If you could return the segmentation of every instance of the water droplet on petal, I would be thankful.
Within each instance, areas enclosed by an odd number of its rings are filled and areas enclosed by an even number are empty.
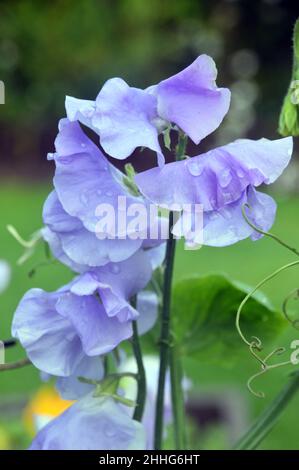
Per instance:
[[[82,148],[85,148],[86,147],[86,143],[82,142],[81,145]]]
[[[232,179],[232,175],[230,170],[228,168],[220,173],[218,177],[220,185],[223,188],[227,187],[230,183]]]
[[[107,197],[112,197],[113,195],[112,191],[106,191],[106,193],[105,193]]]
[[[110,271],[114,274],[118,274],[120,271],[120,266],[117,264],[112,264],[110,267]]]
[[[117,432],[116,427],[112,425],[107,423],[106,427],[104,428],[104,432],[107,437],[112,437],[116,436]]]
[[[97,190],[97,195],[100,196],[102,195],[102,190],[100,189]]]
[[[237,168],[237,175],[239,178],[243,178],[245,174],[243,170],[239,168],[238,170]]]
[[[192,161],[192,158],[188,163],[187,165],[188,169],[191,174],[191,175],[196,176],[200,176],[202,173],[204,169],[204,166],[200,163],[197,161]]]

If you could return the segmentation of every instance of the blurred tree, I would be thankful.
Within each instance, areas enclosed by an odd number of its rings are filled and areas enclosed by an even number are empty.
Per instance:
[[[155,82],[187,65],[200,53],[207,52],[215,58],[221,71],[220,84],[227,85],[235,79],[230,68],[230,54],[244,48],[256,51],[261,58],[263,72],[257,78],[263,82],[263,106],[271,112],[279,108],[281,96],[276,93],[280,86],[277,73],[286,81],[280,85],[282,95],[288,79],[286,73],[284,78],[284,64],[290,61],[289,49],[291,29],[296,15],[294,1],[260,1],[244,2],[240,1],[152,0],[51,0],[26,0],[6,1],[0,0],[0,79],[4,81],[6,88],[6,104],[0,106],[0,160],[2,173],[9,168],[22,174],[48,172],[45,155],[48,150],[52,150],[58,119],[64,115],[64,94],[93,99],[105,80],[112,76],[121,76],[132,84],[143,87]]]

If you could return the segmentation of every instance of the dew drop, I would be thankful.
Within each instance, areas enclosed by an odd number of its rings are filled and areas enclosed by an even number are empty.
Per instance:
[[[228,169],[220,173],[218,179],[219,177],[219,182],[221,187],[223,188],[227,187],[230,183],[232,179],[232,175],[230,170]]]
[[[192,158],[191,161],[189,161],[187,166],[190,173],[194,176],[199,176],[202,174],[204,167],[197,161],[192,161]]]
[[[114,274],[118,274],[120,272],[120,268],[119,265],[115,264],[112,264],[110,268],[111,272]]]
[[[117,431],[118,430],[114,429],[116,428],[110,425],[107,425],[105,429],[104,430],[105,435],[110,438],[114,437],[115,435],[116,437]]]
[[[108,191],[105,193],[107,197],[112,197],[113,195],[112,191]]]

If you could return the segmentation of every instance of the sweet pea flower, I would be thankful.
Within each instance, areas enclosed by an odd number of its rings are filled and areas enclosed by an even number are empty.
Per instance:
[[[125,232],[118,233],[111,220],[112,226],[107,225],[103,227],[99,225],[101,218],[96,214],[100,207],[108,207],[114,209],[117,215],[119,208],[119,197],[125,198],[126,207],[133,208],[138,204],[147,214],[148,208],[143,197],[133,196],[123,182],[124,175],[110,164],[98,148],[84,133],[77,122],[72,123],[66,120],[62,120],[59,125],[59,133],[55,142],[56,152],[48,156],[55,161],[56,168],[54,179],[55,190],[51,193],[44,204],[43,215],[45,226],[42,232],[45,239],[49,244],[54,256],[77,272],[93,267],[101,266],[111,262],[117,262],[125,260],[138,251],[142,245],[146,248],[160,245],[162,241],[158,236],[156,240],[150,240],[148,236],[148,219],[144,220],[144,226],[129,225],[134,219],[134,213],[127,215],[126,224],[124,228]],[[161,227],[167,219],[161,219],[157,216],[154,223]],[[158,234],[161,234],[161,228],[158,227]]]
[[[159,164],[163,165],[164,159],[158,138],[159,134],[173,123],[197,144],[219,126],[228,110],[230,102],[230,91],[225,88],[217,88],[216,84],[217,70],[213,59],[206,55],[200,55],[192,64],[177,74],[145,90],[131,87],[121,78],[112,78],[106,82],[94,101],[77,99],[72,97],[66,96],[66,111],[69,121],[79,121],[89,127],[99,135],[102,148],[111,156],[118,159],[125,159],[138,147],[146,147],[157,152]]]
[[[95,397],[90,393],[76,402],[59,416],[42,428],[33,441],[29,450],[140,450],[145,448],[145,433],[143,425],[132,419],[127,412],[125,407],[110,397]]]
[[[73,399],[84,394],[89,386],[78,382],[77,377],[82,376],[93,379],[101,379],[103,372],[99,357],[111,351],[124,340],[132,337],[132,320],[137,320],[144,332],[152,325],[156,314],[157,302],[141,292],[150,280],[152,273],[152,264],[147,252],[141,250],[128,260],[116,264],[112,263],[80,275],[67,285],[57,291],[49,293],[39,289],[30,289],[20,302],[15,313],[12,326],[12,333],[21,343],[30,359],[37,368],[48,374],[60,377],[58,381],[58,388],[65,399]],[[130,305],[129,299],[137,294],[138,311]],[[142,324],[145,317],[145,325]]]
[[[255,226],[265,231],[269,230],[275,220],[276,206],[275,201],[268,195],[254,189],[262,184],[271,184],[279,177],[290,161],[292,150],[292,138],[288,137],[272,141],[267,139],[256,140],[242,139],[194,157],[167,164],[161,168],[157,167],[138,174],[135,178],[135,182],[144,196],[157,205],[162,206],[170,206],[174,203],[178,209],[182,210],[185,204],[190,205],[201,204],[203,211],[203,244],[213,246],[227,246],[250,236],[254,241],[262,236],[248,224],[243,215],[242,210],[245,204],[249,206],[246,211],[247,216]],[[173,233],[177,236],[185,235],[191,245],[196,242],[198,233],[189,234],[180,219],[173,228]]]

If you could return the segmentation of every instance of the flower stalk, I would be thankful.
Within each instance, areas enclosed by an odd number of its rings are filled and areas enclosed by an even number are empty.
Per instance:
[[[133,329],[133,333],[132,344],[135,357],[137,365],[137,379],[138,389],[137,394],[136,405],[133,417],[134,420],[141,422],[142,420],[145,405],[146,395],[146,376],[140,344],[138,332],[137,322],[133,321],[132,325]]]
[[[174,357],[175,350],[171,333],[171,297],[173,273],[175,255],[176,241],[172,233],[172,229],[174,218],[173,212],[169,213],[169,237],[167,243],[165,262],[161,324],[160,343],[160,364],[156,405],[155,433],[154,442],[154,446],[155,450],[161,450],[162,446],[163,430],[164,421],[163,417],[164,411],[164,401],[166,377],[168,365],[170,365],[172,410],[174,421],[176,448],[180,449],[184,448],[184,438],[182,433],[184,433],[184,404],[182,388],[182,374],[181,365],[178,357]],[[187,136],[179,132],[178,143],[176,147],[176,161],[182,159],[185,153],[187,142]]]

